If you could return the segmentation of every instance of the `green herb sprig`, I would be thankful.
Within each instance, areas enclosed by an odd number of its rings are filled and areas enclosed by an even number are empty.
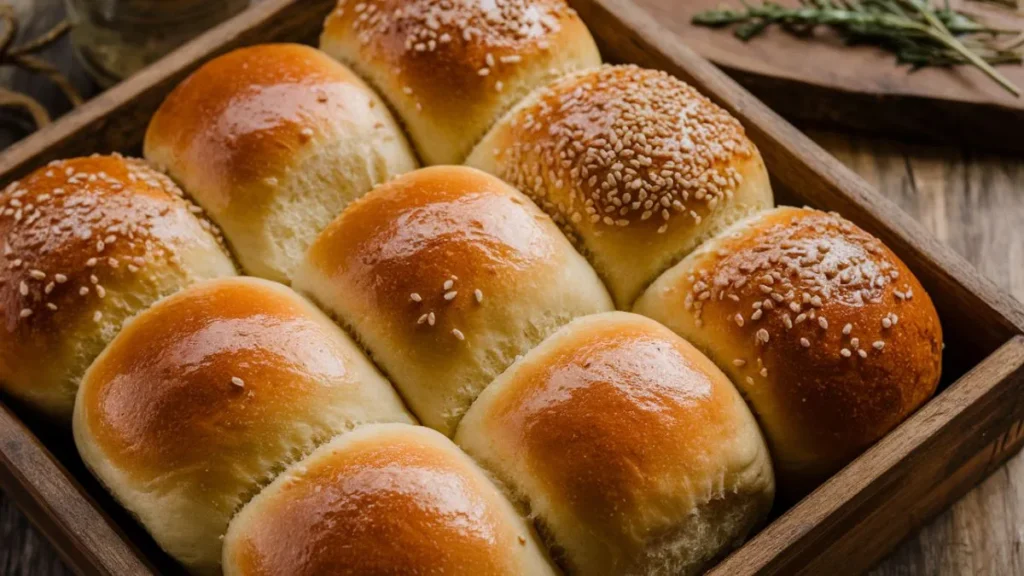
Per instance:
[[[693,24],[717,28],[736,25],[735,35],[746,42],[759,35],[772,25],[778,25],[793,34],[808,37],[818,26],[827,26],[835,30],[850,43],[863,43],[877,45],[894,53],[899,61],[916,67],[967,64],[975,66],[1015,96],[1021,97],[1021,89],[993,67],[998,64],[1021,64],[1024,60],[1021,50],[1022,41],[999,47],[998,41],[1009,35],[1021,35],[1023,31],[1003,29],[986,25],[968,14],[951,9],[947,2],[942,8],[933,7],[928,0],[799,0],[799,7],[787,7],[770,1],[758,6],[745,5],[743,10],[720,9],[702,12],[694,16]]]

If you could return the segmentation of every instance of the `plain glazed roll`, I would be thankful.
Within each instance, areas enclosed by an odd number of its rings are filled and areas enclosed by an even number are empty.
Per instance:
[[[336,439],[284,473],[243,508],[231,524],[224,542],[224,567],[226,576],[311,576],[330,575],[368,576],[398,574],[460,574],[478,576],[542,576],[555,574],[529,527],[478,466],[443,435],[427,428],[395,424],[368,425]]]
[[[601,60],[592,36],[564,0],[342,0],[325,24],[320,48],[353,68],[381,92],[405,126],[422,160],[428,164],[461,164],[474,145],[500,116],[530,91],[568,72],[599,66]]]
[[[551,220],[522,194],[492,176],[465,167],[434,167],[413,172],[382,185],[349,207],[314,243],[295,278],[296,288],[310,295],[351,331],[390,378],[420,421],[449,435],[476,395],[512,362],[553,332],[576,317],[612,309],[610,297],[592,269],[558,230]]]
[[[772,207],[773,198],[767,172],[757,149],[747,138],[739,122],[688,85],[664,73],[627,66],[608,66],[566,77],[534,92],[500,121],[474,150],[466,163],[500,177],[525,193],[552,216],[589,260],[609,288],[619,308],[628,309],[648,284],[713,234],[745,216]]]
[[[219,573],[223,536],[233,514],[284,468],[340,433],[366,422],[413,422],[392,388],[345,334],[311,304],[283,285],[249,278],[205,282],[163,300],[131,321],[88,370],[79,391],[74,414],[74,437],[84,463],[165,550],[196,574]]]
[[[637,303],[635,311],[662,322],[706,352],[741,389],[765,431],[779,476],[779,485],[788,495],[799,496],[832,474],[897,425],[934,393],[941,373],[942,331],[933,303],[916,278],[898,258],[878,240],[837,215],[807,209],[779,208],[734,225],[658,279]]]
[[[382,100],[348,69],[317,50],[305,46],[286,44],[257,46],[234,51],[205,64],[171,93],[152,119],[145,140],[145,158],[169,173],[221,228],[244,269],[251,274],[286,283],[311,241],[347,204],[380,183],[418,166],[415,157]]]
[[[237,273],[219,240],[219,233],[207,221],[192,214],[196,207],[181,198],[181,191],[167,178],[138,161],[114,155],[57,161],[8,186],[0,197],[0,243],[4,244],[0,273],[0,314],[4,323],[0,335],[0,389],[69,425],[78,383],[90,363],[119,331],[124,321],[159,299],[198,281]]]
[[[698,574],[738,544],[766,517],[773,499],[774,479],[767,449],[750,411],[726,376],[695,348],[653,320],[619,312],[581,318],[559,331],[510,368],[482,393],[460,423],[455,441],[509,488],[510,497],[528,508],[555,561],[570,575],[625,575]]]

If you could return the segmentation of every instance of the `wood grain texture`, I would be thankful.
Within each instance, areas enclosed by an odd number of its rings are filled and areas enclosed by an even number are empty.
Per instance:
[[[973,146],[999,150],[1024,151],[1024,141],[1005,127],[1024,124],[1024,98],[1016,98],[973,67],[930,68],[913,71],[907,66],[898,66],[891,54],[871,46],[848,46],[835,34],[824,28],[817,30],[813,41],[797,38],[775,27],[746,44],[728,32],[691,25],[693,15],[706,9],[743,6],[739,0],[637,0],[702,55],[721,66],[774,109],[792,119],[846,129]],[[966,0],[949,0],[952,6],[982,17],[988,23],[1007,29],[1024,29],[1024,12]],[[999,70],[1024,90],[1024,66],[1001,66]],[[781,4],[796,5],[795,0],[787,0]]]
[[[1024,221],[1020,161],[992,157],[978,157],[954,148],[927,148],[906,146],[824,133],[815,137],[868,179],[961,254],[1019,297],[1024,296],[1022,257],[1022,238],[1019,223]],[[1024,512],[1024,496],[1012,487],[1024,485],[1019,470],[1016,477],[1009,475],[1022,459],[1018,458],[934,523],[877,569],[877,574],[955,574],[969,572],[996,574],[1020,573],[1019,541],[1020,519]],[[0,524],[0,575],[11,566],[25,574],[62,574],[53,559],[56,552],[21,527],[12,527],[8,532],[27,536],[10,540],[24,542],[24,548],[10,553],[6,552],[8,528]],[[3,513],[10,501],[0,496],[0,522],[11,515],[13,524],[25,524],[19,515]],[[1015,348],[1004,353],[1003,361],[1011,358]]]

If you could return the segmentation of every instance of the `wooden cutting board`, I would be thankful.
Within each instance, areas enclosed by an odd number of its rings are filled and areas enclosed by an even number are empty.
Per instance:
[[[687,44],[729,72],[778,112],[804,125],[824,126],[1024,153],[1024,98],[1016,98],[979,71],[967,66],[914,70],[897,64],[892,54],[871,46],[846,46],[838,36],[822,27],[811,40],[801,39],[775,28],[746,43],[734,37],[729,29],[717,30],[691,25],[691,17],[700,11],[724,7],[741,8],[741,0],[636,0],[682,37]],[[981,17],[987,23],[1002,28],[1024,29],[1024,12],[967,0],[951,0],[951,5]],[[1000,71],[1024,90],[1024,66],[999,66]],[[796,0],[776,0],[779,4],[796,6]]]

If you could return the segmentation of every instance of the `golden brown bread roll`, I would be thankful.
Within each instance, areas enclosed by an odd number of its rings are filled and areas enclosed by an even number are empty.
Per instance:
[[[295,277],[296,288],[307,293],[349,327],[391,379],[420,421],[449,435],[476,395],[515,359],[573,318],[613,308],[607,292],[585,260],[576,253],[551,220],[522,194],[492,176],[464,167],[433,167],[405,175],[379,187],[349,207],[315,242]]]
[[[466,163],[496,175],[523,191],[549,213],[590,261],[609,288],[617,305],[626,310],[654,278],[719,230],[752,213],[771,207],[773,200],[768,175],[756,147],[748,140],[740,123],[688,85],[664,73],[627,66],[608,66],[566,77],[534,92],[501,120],[473,151]]]
[[[381,100],[349,70],[314,48],[285,44],[256,46],[237,50],[207,63],[175,89],[153,117],[145,139],[145,157],[172,175],[221,227],[244,269],[251,274],[286,283],[313,238],[351,201],[395,175],[418,166],[405,138]]]
[[[474,145],[504,112],[535,88],[572,71],[598,66],[602,62],[590,32],[563,0],[341,0],[325,24],[320,48],[353,68],[381,92],[405,126],[422,160],[428,164],[461,164]]]
[[[407,574],[460,574],[478,576],[542,576],[555,574],[525,522],[471,459],[442,435],[427,428],[393,424],[368,425],[334,440],[288,471],[246,505],[231,524],[225,539],[224,564],[226,576],[293,576]]]
[[[218,232],[191,212],[195,207],[182,199],[180,190],[167,178],[136,161],[114,155],[57,161],[8,186],[0,198],[0,241],[4,245],[0,273],[0,311],[5,325],[0,333],[0,388],[55,418],[69,423],[78,383],[89,364],[120,329],[123,322],[160,298],[200,280],[236,274],[234,267],[217,238]]]
[[[728,378],[696,349],[661,325],[640,316],[617,312],[581,318],[559,331],[510,368],[481,394],[459,425],[455,441],[508,486],[512,499],[524,501],[556,561],[570,574],[595,575],[697,574],[742,541],[766,515],[772,503],[774,484],[769,454],[753,417]]]
[[[908,268],[877,239],[838,216],[808,209],[779,208],[740,223],[706,244],[656,281],[637,303],[635,311],[662,322],[706,352],[738,385],[765,429],[783,489],[790,495],[799,495],[832,474],[898,424],[934,393],[941,373],[942,331],[931,299]]]
[[[80,388],[74,414],[74,435],[80,454],[88,467],[169,553],[195,573],[211,574],[219,571],[222,537],[233,514],[286,466],[342,432],[365,422],[412,422],[397,395],[346,335],[315,307],[284,286],[248,277],[202,283],[159,302],[131,322],[89,368]]]

